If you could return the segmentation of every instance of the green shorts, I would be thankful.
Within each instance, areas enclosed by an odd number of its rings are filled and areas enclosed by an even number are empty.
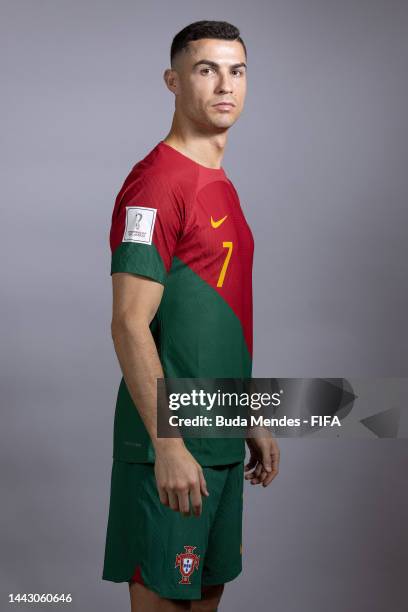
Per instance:
[[[102,579],[117,582],[137,580],[164,598],[175,599],[201,599],[201,586],[222,584],[235,578],[242,571],[242,520],[244,463],[212,467],[202,467],[210,496],[203,498],[202,515],[198,517],[192,515],[187,517],[163,505],[159,499],[154,472],[154,465],[133,463],[114,460],[112,465],[110,501]]]

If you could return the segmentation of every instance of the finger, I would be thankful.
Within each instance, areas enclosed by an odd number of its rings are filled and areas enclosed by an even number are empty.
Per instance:
[[[199,472],[199,477],[201,493],[208,497],[209,495],[205,478],[202,469],[200,469]],[[200,498],[201,500],[201,495]]]
[[[162,487],[158,487],[158,490],[160,501],[163,505],[168,506],[169,506],[169,498],[166,490]]]
[[[265,479],[262,483],[263,488],[264,487],[267,487],[272,481],[274,479],[275,475],[271,473],[268,473],[267,477]]]
[[[258,462],[256,459],[252,459],[251,457],[251,460],[247,465],[248,470],[247,471],[245,474],[245,478],[248,480],[253,477],[254,471],[256,468]]]
[[[254,470],[254,475],[257,479],[259,477],[262,472],[263,468],[263,464],[260,462],[259,462],[256,467],[255,472]]]
[[[278,473],[278,469],[274,470],[273,469],[271,473],[268,473],[267,477],[262,483],[264,487],[268,486],[277,475]]]
[[[274,471],[278,472],[279,468],[280,457],[280,453],[279,452],[272,454],[272,471]]]
[[[249,470],[251,471],[246,472],[244,477],[247,481],[248,480],[254,477],[254,471],[256,470],[257,464],[255,461],[255,465]]]
[[[259,477],[259,481],[262,483],[266,478],[269,473],[263,469]]]
[[[259,477],[262,471],[262,463],[259,462],[256,467],[252,475],[251,482],[253,484],[257,484],[259,481]]]
[[[272,470],[271,450],[268,448],[262,450],[262,461],[263,467],[266,471],[267,472],[271,472]]]
[[[251,473],[246,474],[244,478],[246,479],[244,480],[251,480],[254,476],[253,477],[253,472],[249,472]]]
[[[190,504],[189,500],[188,489],[184,489],[186,490],[180,490],[177,492],[179,511],[185,516],[189,516],[190,514]]]
[[[262,473],[263,467],[262,463],[259,462],[257,466],[252,475],[251,482],[251,484],[259,484],[260,480],[260,477]]]
[[[257,462],[256,458],[252,456],[251,456],[249,461],[248,462],[245,466],[244,471],[249,471],[253,469],[256,466]]]
[[[202,511],[202,503],[201,490],[202,490],[199,484],[197,483],[190,491],[190,496],[193,513],[196,516],[200,516]]]
[[[175,492],[169,490],[168,492],[169,504],[170,508],[175,511],[178,511],[179,509],[177,496]]]

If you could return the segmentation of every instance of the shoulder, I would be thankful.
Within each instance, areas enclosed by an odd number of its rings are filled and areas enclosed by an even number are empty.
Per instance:
[[[142,193],[158,199],[166,198],[173,198],[185,201],[190,200],[192,195],[196,192],[199,178],[196,168],[179,164],[157,145],[154,149],[147,154],[144,158],[135,164],[127,176],[118,195],[120,199],[126,199],[131,198],[140,193]]]

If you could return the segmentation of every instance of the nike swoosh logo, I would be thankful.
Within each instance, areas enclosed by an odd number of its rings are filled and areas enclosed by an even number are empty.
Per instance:
[[[221,226],[222,223],[227,219],[228,215],[225,216],[217,221],[214,220],[212,216],[211,217],[211,226],[215,229]]]

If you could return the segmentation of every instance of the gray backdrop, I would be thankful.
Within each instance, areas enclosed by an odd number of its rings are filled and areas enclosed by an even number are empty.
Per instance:
[[[244,113],[230,133],[223,165],[236,186],[256,241],[254,280],[255,344],[254,375],[290,377],[407,376],[407,297],[407,63],[408,5],[398,0],[293,0],[238,2],[168,2],[18,0],[1,3],[2,135],[1,192],[2,196],[1,445],[2,502],[0,610],[8,609],[8,593],[47,592],[72,593],[74,601],[67,610],[128,611],[128,586],[101,581],[109,493],[114,405],[120,373],[110,336],[111,295],[109,233],[113,201],[129,169],[168,133],[174,100],[162,81],[172,36],[184,26],[198,19],[226,19],[239,26],[248,48],[248,96]],[[246,486],[243,576],[228,586],[222,610],[234,612],[265,609],[277,612],[401,612],[406,606],[408,496],[406,486],[408,455],[407,440],[281,440],[281,474],[267,490]]]

